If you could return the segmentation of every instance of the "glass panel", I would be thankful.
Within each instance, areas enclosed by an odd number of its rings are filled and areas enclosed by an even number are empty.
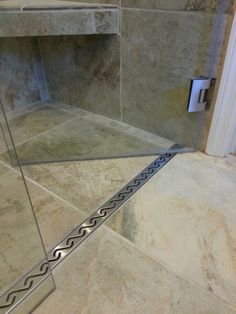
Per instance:
[[[19,156],[23,164],[58,161],[107,158],[158,154],[172,150],[175,143],[180,144],[178,151],[187,151],[199,148],[204,130],[204,123],[207,116],[206,112],[187,113],[190,86],[192,77],[200,76],[215,77],[222,48],[222,38],[231,10],[229,1],[216,1],[205,4],[201,1],[160,1],[123,1],[121,13],[121,35],[95,34],[91,35],[27,37],[17,38],[1,38],[2,72],[4,83],[2,87],[3,101],[8,110],[9,122],[16,143]],[[3,154],[4,160],[9,160],[9,155]]]
[[[55,288],[54,283],[50,269],[47,271],[47,275],[38,277],[40,282],[40,280],[44,281],[44,289],[35,290],[33,297],[25,298],[27,294],[31,292],[34,287],[28,281],[22,286],[18,286],[18,281],[39,263],[47,261],[45,251],[32,207],[24,177],[19,163],[15,169],[0,160],[0,197],[1,201],[0,210],[0,306],[0,314],[5,313],[22,301],[25,302],[17,308],[18,314],[21,307],[24,314],[31,310]],[[4,116],[3,107],[0,105],[0,124],[1,122],[0,146],[2,150],[9,148],[11,152],[11,157],[15,164],[18,160],[7,124]],[[21,287],[25,290],[20,292]],[[11,293],[12,289],[17,292]],[[8,293],[12,294],[7,298]],[[10,306],[6,305],[13,304]]]
[[[38,163],[46,164],[24,167],[28,177],[35,181],[39,189],[47,190],[49,197],[41,202],[45,225],[40,225],[47,249],[54,244],[132,178],[152,161],[153,157],[124,160],[95,160],[112,158],[151,155],[156,155],[169,151],[185,152],[199,148],[205,131],[205,121],[209,114],[205,112],[188,113],[187,110],[191,80],[195,76],[217,77],[222,48],[223,35],[231,12],[230,1],[217,0],[217,1],[122,0],[120,34],[102,34],[104,27],[111,23],[100,14],[98,24],[99,30],[96,34],[84,35],[47,35],[14,37],[14,33],[6,37],[0,35],[0,91],[8,122],[20,160],[23,165]],[[13,243],[17,250],[21,249],[21,258],[14,262],[22,274],[45,256],[40,237],[28,199],[25,193],[24,178],[10,168],[8,164],[16,166],[16,170],[20,171],[12,140],[5,125],[2,122],[0,133],[0,165],[4,166],[0,171],[5,179],[2,193],[6,203],[4,213],[11,224],[11,213],[17,210],[17,215],[13,215],[17,228]],[[13,278],[17,273],[13,272],[7,277],[3,290],[18,278]],[[73,161],[84,162],[47,164],[51,162]],[[102,2],[118,4],[119,0],[104,0]],[[50,19],[57,14],[57,10],[50,10]],[[46,206],[47,200],[52,201],[53,206]],[[24,239],[22,249],[17,243]],[[0,18],[6,18],[5,13],[1,12]],[[37,190],[30,195],[37,195]],[[45,30],[49,27],[45,22]],[[84,160],[96,159],[92,162]],[[14,192],[13,196],[7,194]]]

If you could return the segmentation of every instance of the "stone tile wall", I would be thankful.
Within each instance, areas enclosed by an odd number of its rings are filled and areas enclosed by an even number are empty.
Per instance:
[[[232,12],[233,0],[224,0],[226,1],[218,0],[121,0],[123,7],[147,9],[170,10],[193,11],[202,11],[211,13],[213,12],[217,12],[218,10],[222,10],[227,13]]]
[[[49,95],[50,99],[62,102],[113,118],[119,120],[120,118],[120,37],[115,35],[91,35],[89,36],[66,36],[44,37],[40,38],[40,42],[42,57],[44,61],[45,70],[48,83]]]
[[[0,38],[0,96],[4,106],[7,111],[13,110],[40,100],[40,86],[37,73],[37,42],[35,38]]]
[[[47,98],[47,87],[49,99],[62,102],[113,118],[156,134],[177,142],[192,146],[198,146],[202,132],[208,133],[204,129],[204,122],[207,116],[209,128],[209,114],[201,113],[187,113],[187,106],[190,81],[192,77],[202,75],[216,75],[223,59],[222,40],[227,22],[232,11],[232,0],[217,0],[213,1],[189,0],[107,0],[101,1],[83,0],[83,2],[94,2],[109,3],[121,5],[121,35],[60,36],[40,37],[40,50],[48,86],[45,85],[44,77],[39,78],[40,67],[35,69],[35,39],[21,38],[16,40],[8,39],[1,39],[0,43],[1,91],[2,98],[10,110],[27,103]],[[220,8],[224,11],[222,23],[218,24],[218,17],[216,13]],[[216,35],[216,25],[220,25]],[[38,85],[38,77],[42,83]]]
[[[191,78],[199,75],[212,76],[217,74],[217,70],[222,54],[222,40],[229,15],[232,10],[232,1],[197,1],[184,0],[180,1],[154,0],[122,0],[122,26],[121,30],[122,38],[122,118],[124,122],[157,134],[180,143],[198,148],[206,117],[206,113],[187,113],[187,105]],[[218,13],[219,8],[225,12],[220,25]],[[216,35],[217,25],[220,26]]]

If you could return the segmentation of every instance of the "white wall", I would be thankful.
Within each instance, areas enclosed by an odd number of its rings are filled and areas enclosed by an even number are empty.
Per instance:
[[[234,136],[231,148],[231,152],[232,154],[236,154],[236,125],[235,127]]]
[[[216,156],[220,157],[224,157],[234,150],[236,151],[236,82],[236,15],[234,18],[225,61],[225,62],[218,94],[214,113],[211,126],[206,149],[206,153]],[[232,145],[233,140],[234,141],[233,148]]]

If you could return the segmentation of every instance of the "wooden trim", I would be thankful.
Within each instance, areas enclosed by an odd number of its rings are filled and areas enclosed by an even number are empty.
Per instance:
[[[208,139],[206,150],[207,154],[216,156],[220,157],[224,157],[230,153],[232,148],[232,143],[234,135],[236,123],[236,16],[235,14],[233,22],[226,55],[221,81],[217,98],[211,126],[209,134]]]

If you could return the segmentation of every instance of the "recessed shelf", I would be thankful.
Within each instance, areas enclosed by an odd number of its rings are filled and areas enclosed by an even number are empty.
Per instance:
[[[38,36],[72,35],[101,34],[116,34],[119,30],[119,20],[118,16],[119,12],[118,7],[114,5],[92,4],[76,2],[58,1],[37,1],[33,0],[27,1],[18,1],[10,0],[8,1],[0,1],[0,37],[15,37]]]

